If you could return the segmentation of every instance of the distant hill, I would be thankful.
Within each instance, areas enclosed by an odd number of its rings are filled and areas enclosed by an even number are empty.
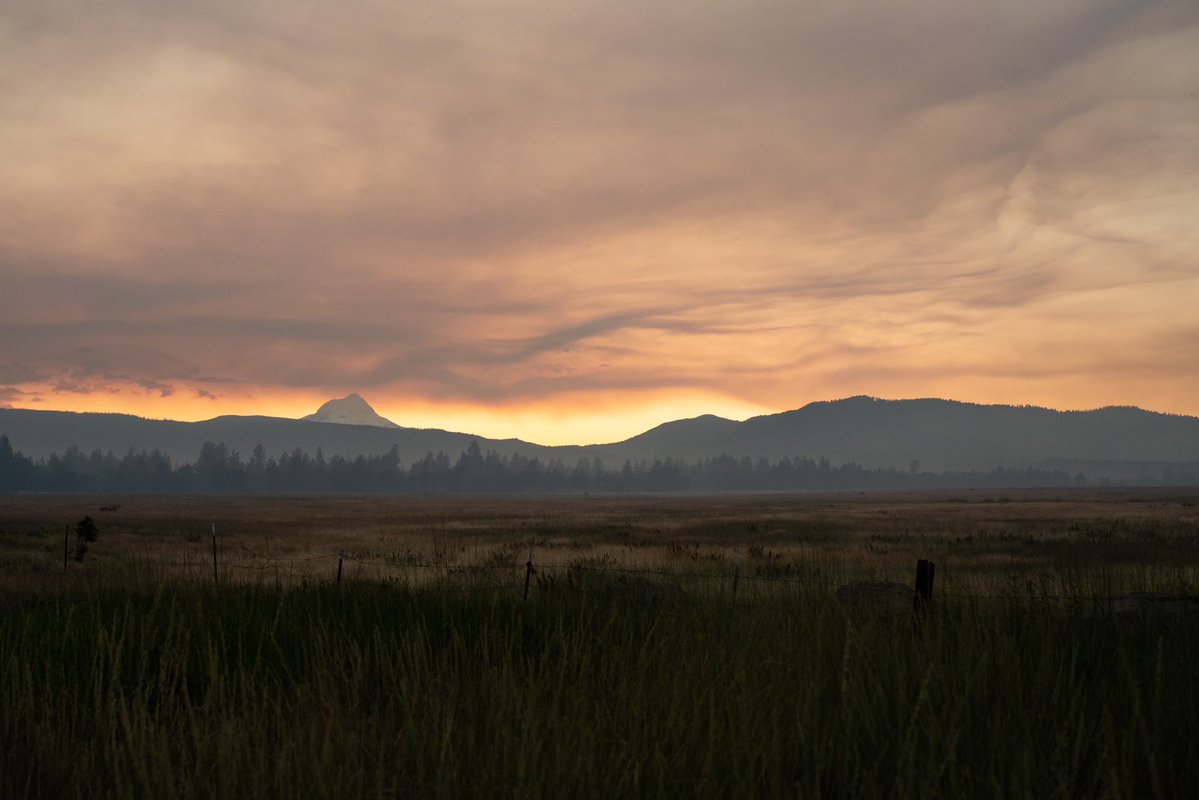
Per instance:
[[[775,460],[784,456],[828,459],[833,465],[853,462],[863,466],[906,469],[915,461],[921,470],[988,470],[998,467],[1086,466],[1087,473],[1135,474],[1141,465],[1199,464],[1199,418],[1158,413],[1125,407],[1063,412],[1043,408],[972,404],[938,399],[886,400],[863,397],[813,403],[799,409],[738,422],[709,415],[664,424],[622,442],[587,446],[547,447],[515,439],[499,440],[442,430],[402,428],[378,416],[360,396],[352,395],[322,407],[327,418],[378,419],[365,425],[315,420],[320,411],[305,420],[230,416],[194,423],[148,420],[127,415],[0,409],[0,434],[8,435],[14,447],[33,457],[43,457],[75,445],[85,451],[162,450],[178,463],[194,461],[204,441],[222,442],[246,456],[260,443],[271,456],[298,448],[313,454],[320,448],[328,456],[378,455],[395,446],[405,464],[441,450],[454,459],[474,440],[485,451],[575,462],[581,457],[601,458],[610,469],[625,462],[669,457],[690,461],[725,454]]]
[[[54,452],[61,453],[73,444],[88,453],[96,449],[121,455],[132,448],[136,451],[160,449],[178,464],[194,461],[205,441],[220,442],[248,457],[259,443],[272,456],[299,448],[313,455],[321,448],[326,456],[379,455],[397,446],[401,460],[408,464],[430,452],[442,451],[455,456],[476,440],[484,450],[493,449],[504,455],[520,452],[530,456],[548,457],[552,449],[512,439],[498,440],[435,429],[393,428],[257,416],[223,416],[195,423],[145,419],[129,415],[6,409],[0,409],[0,433],[8,436],[14,448],[34,457],[45,457]]]
[[[620,443],[598,447],[607,459],[638,458],[650,453],[692,459],[715,453],[776,459],[785,456],[826,457],[834,463],[854,462],[864,466],[905,468],[915,459],[921,468],[942,471],[1037,465],[1050,461],[1192,463],[1199,461],[1199,418],[1151,412],[1129,407],[1112,407],[1089,411],[1060,411],[1028,406],[982,405],[937,399],[883,400],[861,396],[834,401],[812,403],[800,409],[736,422],[709,416],[669,423]]]
[[[301,418],[305,420],[340,424],[361,425],[389,428],[400,428],[397,424],[381,416],[358,393],[353,393],[343,398],[331,400],[325,403],[314,413]]]

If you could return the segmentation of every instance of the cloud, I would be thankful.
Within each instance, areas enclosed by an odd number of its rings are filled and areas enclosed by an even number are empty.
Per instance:
[[[94,393],[107,385],[179,399],[218,384],[237,392],[350,388],[489,405],[583,392],[707,391],[771,407],[886,386],[921,395],[961,374],[999,381],[972,363],[1001,364],[1015,377],[1062,373],[1120,347],[1119,374],[1157,375],[1181,397],[1190,386],[1157,357],[1154,342],[1179,340],[1190,329],[1174,298],[1195,290],[1199,61],[1199,11],[1192,2],[1056,2],[1018,10],[1000,3],[754,2],[725,7],[688,4],[353,4],[321,8],[279,2],[170,4],[116,0],[101,15],[80,3],[19,0],[6,6],[0,31],[7,67],[0,135],[11,158],[0,164],[0,276],[0,382]],[[1073,351],[1046,349],[1027,365],[1028,342],[1051,337],[1076,343]],[[1125,292],[1132,312],[1113,323],[1106,293]],[[1084,374],[1095,394],[1122,381],[1113,374]],[[1059,299],[1074,298],[1066,324]]]
[[[48,378],[48,374],[44,371],[19,362],[11,362],[7,363],[0,363],[0,383],[26,383],[42,381]]]
[[[13,386],[0,386],[0,401],[1,407],[9,408],[13,402],[18,402],[27,398],[27,393]]]
[[[60,379],[52,382],[52,390],[57,393],[80,395],[88,395],[98,393],[119,394],[121,390],[118,385],[95,382]]]

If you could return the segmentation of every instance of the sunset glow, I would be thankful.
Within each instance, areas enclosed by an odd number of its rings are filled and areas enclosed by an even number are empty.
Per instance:
[[[0,405],[196,420],[229,413],[297,417],[354,390],[395,423],[560,444],[620,440],[667,420],[710,413],[738,419],[856,394],[1087,408],[1117,404],[1199,415],[1199,6],[1192,2],[1054,2],[1026,8],[998,2],[645,4],[199,2],[75,4],[15,0],[0,13]]]

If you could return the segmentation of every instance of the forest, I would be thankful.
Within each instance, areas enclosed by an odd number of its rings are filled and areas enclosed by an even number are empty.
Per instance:
[[[596,458],[583,458],[573,465],[560,461],[482,451],[474,441],[454,459],[443,452],[431,453],[405,466],[394,449],[378,456],[326,456],[320,449],[313,455],[298,448],[274,457],[259,444],[248,458],[221,443],[205,442],[193,463],[176,464],[160,451],[83,452],[77,447],[36,460],[14,449],[8,437],[0,435],[0,491],[128,492],[137,493],[359,493],[364,494],[670,492],[1059,487],[1091,485],[1085,474],[1052,469],[998,467],[987,471],[926,471],[913,461],[906,470],[870,468],[851,463],[832,465],[827,458],[787,457],[775,460],[724,455],[687,462],[670,458],[629,462],[613,467]],[[1145,473],[1128,485],[1153,486],[1199,486],[1199,476],[1185,469],[1160,475]]]

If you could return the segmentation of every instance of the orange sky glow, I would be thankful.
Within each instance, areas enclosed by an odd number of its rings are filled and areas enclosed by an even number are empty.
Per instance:
[[[621,440],[669,419],[712,413],[738,419],[856,394],[1084,408],[1118,404],[1199,415],[1199,7],[1189,0],[1106,3],[1060,0],[1023,9],[999,2],[752,2],[698,7],[690,3],[347,3],[239,2],[62,4],[17,0],[0,9],[0,209],[0,405],[196,420],[229,413],[300,417],[354,390],[395,423],[557,444]]]

